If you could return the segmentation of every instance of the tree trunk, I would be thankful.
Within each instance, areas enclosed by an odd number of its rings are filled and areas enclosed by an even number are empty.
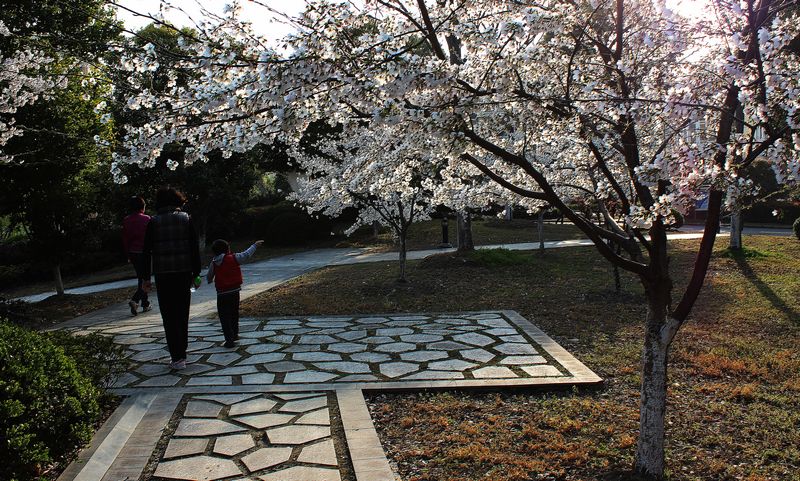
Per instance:
[[[729,248],[732,250],[741,250],[742,246],[742,232],[743,226],[741,210],[736,209],[732,212],[731,216],[730,229]]]
[[[399,260],[400,268],[400,272],[398,281],[404,283],[406,282],[406,260],[407,256],[406,247],[406,232],[402,232],[399,236],[400,243]]]
[[[60,263],[56,263],[52,269],[55,287],[57,295],[64,295],[65,291],[64,284],[62,278],[61,272]]]
[[[468,211],[458,212],[458,245],[457,249],[459,252],[474,251],[474,244],[471,229],[471,215]]]
[[[509,221],[513,220],[513,210],[512,206],[508,205],[505,207],[504,214],[504,220]]]
[[[667,309],[663,297],[651,291],[648,294],[648,304],[645,339],[642,356],[642,379],[640,395],[640,430],[637,445],[635,468],[637,474],[649,480],[663,480],[665,463],[664,456],[666,399],[667,389],[667,365],[670,340],[665,339],[664,327],[667,322]]]
[[[544,255],[544,248],[545,250],[544,241],[544,210],[540,210],[538,214],[537,223],[537,232],[539,240],[539,248],[540,254]]]
[[[372,232],[373,238],[374,240],[378,240],[378,238],[380,234],[380,224],[377,220],[372,222],[372,226],[373,234]]]

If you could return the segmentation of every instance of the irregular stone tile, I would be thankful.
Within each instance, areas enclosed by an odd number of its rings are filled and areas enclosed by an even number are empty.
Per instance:
[[[342,361],[338,362],[318,362],[314,364],[318,369],[329,370],[346,373],[370,373],[371,370],[368,364],[353,362]]]
[[[290,344],[293,342],[295,336],[289,335],[277,335],[279,336],[275,336],[269,337],[270,341],[277,343]]]
[[[418,320],[416,321],[391,321],[386,323],[387,326],[394,327],[402,327],[417,326],[422,324],[426,321]]]
[[[217,402],[224,404],[229,405],[235,404],[246,400],[254,398],[258,396],[258,394],[209,394],[205,395],[197,395],[192,398],[197,399],[209,400]]]
[[[186,368],[180,371],[181,375],[188,376],[200,374],[217,368],[217,366],[210,366],[205,364],[199,363],[191,363],[193,364],[188,364]]]
[[[175,432],[174,436],[197,437],[211,436],[244,431],[245,429],[225,421],[214,419],[181,419]]]
[[[397,342],[393,338],[385,336],[371,336],[361,340],[361,342],[369,344],[384,344]]]
[[[226,436],[216,438],[213,451],[215,453],[227,456],[234,456],[255,446],[255,442],[250,434],[240,434],[236,435]]]
[[[192,342],[194,343],[190,343],[187,347],[187,352],[192,352],[208,348],[214,346],[215,346],[215,344],[211,342]]]
[[[180,381],[180,377],[175,375],[164,375],[147,379],[138,384],[138,386],[143,387],[162,387],[173,386]]]
[[[270,373],[258,373],[254,374],[242,375],[242,384],[247,385],[272,384],[275,378],[275,375]]]
[[[269,413],[265,414],[252,415],[232,418],[238,421],[258,429],[263,429],[267,427],[277,426],[288,423],[294,416],[289,414],[284,414]]]
[[[330,413],[328,409],[323,409],[311,412],[302,416],[297,420],[295,424],[308,425],[319,425],[330,426],[331,423],[330,418]]]
[[[426,334],[412,334],[401,336],[400,339],[405,342],[418,343],[428,343],[433,342],[440,341],[444,339],[442,335]]]
[[[144,344],[138,344],[129,346],[129,350],[130,349],[137,351],[144,351],[157,349],[161,349],[165,348],[165,345],[160,343],[146,343]]]
[[[438,323],[450,325],[466,325],[471,323],[471,321],[466,319],[456,318],[440,318],[435,320]]]
[[[264,369],[271,372],[282,372],[299,371],[305,369],[304,365],[300,363],[292,361],[282,361],[280,362],[276,362],[263,365]]]
[[[486,367],[477,369],[471,372],[476,379],[512,378],[518,377],[512,370],[506,367],[495,366]]]
[[[270,473],[259,477],[263,481],[341,481],[341,477],[338,470],[303,466],[295,466],[290,468]]]
[[[454,326],[454,330],[465,332],[475,331],[479,331],[484,329],[483,326],[467,325],[463,325],[465,326]]]
[[[337,334],[336,336],[343,340],[350,341],[361,339],[367,336],[367,332],[364,330],[357,330],[353,331],[347,331]]]
[[[485,333],[495,336],[515,335],[519,334],[519,330],[512,328],[493,328],[482,331]]]
[[[304,444],[319,439],[331,436],[330,428],[326,426],[302,425],[290,425],[266,430],[267,436],[271,444],[284,444],[295,445]]]
[[[193,377],[188,380],[186,384],[188,386],[227,386],[233,384],[231,376],[203,376],[199,377]]]
[[[522,343],[527,343],[529,342],[524,336],[520,335],[510,335],[508,336],[500,336],[500,339],[505,342]]]
[[[296,344],[285,348],[282,352],[290,353],[313,352],[317,352],[321,350],[321,346],[317,344],[311,345]]]
[[[335,448],[332,440],[329,439],[324,441],[303,447],[301,452],[297,459],[298,462],[327,465],[332,466],[337,466],[338,464]]]
[[[298,344],[329,344],[336,343],[337,339],[327,335],[301,335],[298,341]]]
[[[462,379],[464,378],[463,374],[459,372],[447,371],[424,371],[409,375],[403,378],[405,380],[435,380],[458,379]]]
[[[388,377],[393,378],[398,377],[418,370],[421,368],[418,364],[403,362],[395,362],[393,363],[389,363],[381,364],[379,368],[380,372],[384,375]]]
[[[488,318],[486,319],[477,319],[478,324],[492,328],[507,328],[514,327],[510,323],[505,320],[501,318]]]
[[[336,322],[338,321],[324,322],[313,321],[306,324],[308,327],[325,328],[332,328],[336,327],[340,328],[345,327],[350,327],[352,323],[346,322]]]
[[[383,344],[375,347],[376,351],[395,353],[407,352],[416,349],[416,345],[411,343],[397,342],[398,343],[387,344]]]
[[[375,381],[379,379],[373,375],[369,374],[359,374],[357,375],[351,375],[340,378],[335,381],[338,382],[354,382]]]
[[[452,360],[438,361],[428,363],[428,368],[434,370],[457,371],[463,371],[474,367],[477,365],[474,363],[465,361],[457,359]]]
[[[240,338],[237,342],[239,346],[244,346],[255,345],[260,344],[261,341],[257,339],[254,339]]]
[[[259,371],[253,366],[237,366],[235,367],[230,367],[216,370],[212,372],[204,374],[204,376],[230,376],[246,374],[251,374]]]
[[[284,378],[284,383],[290,384],[305,383],[315,383],[326,382],[339,376],[336,374],[314,371],[302,371],[296,372],[287,373]]]
[[[350,358],[355,361],[376,363],[385,362],[391,359],[390,355],[372,352],[362,352],[358,353],[350,354]]]
[[[138,377],[130,373],[123,373],[116,378],[111,386],[113,388],[119,388],[127,386],[133,383],[138,381],[139,379]]]
[[[538,354],[535,348],[528,344],[514,343],[504,343],[493,347],[494,350],[503,354],[520,355],[533,355]]]
[[[151,342],[152,340],[151,338],[138,336],[117,336],[113,339],[115,344],[129,345],[140,344],[146,344]]]
[[[450,341],[443,341],[427,344],[427,349],[446,351],[468,349],[472,347],[461,343]]]
[[[261,338],[268,337],[276,335],[276,332],[272,331],[252,331],[250,332],[240,332],[239,335],[240,338],[252,338],[256,339]]]
[[[301,321],[297,319],[270,319],[272,320],[267,320],[263,322],[266,329],[268,325],[269,326],[288,326],[297,325],[301,324]]]
[[[487,362],[493,359],[495,355],[483,349],[479,349],[471,349],[459,351],[459,353],[463,358],[483,363]]]
[[[157,467],[155,473],[156,477],[184,480],[205,481],[211,481],[241,474],[239,468],[230,460],[212,457],[204,455],[177,460],[161,462]]]
[[[247,365],[252,365],[268,363],[283,360],[286,356],[285,354],[277,352],[270,353],[258,354],[243,359],[236,364],[240,366]]]
[[[222,409],[221,404],[198,400],[192,400],[187,403],[187,405],[183,415],[187,417],[216,418]]]
[[[291,335],[300,335],[305,334],[314,333],[318,332],[318,329],[311,328],[307,328],[299,327],[300,328],[281,329],[281,333]]]
[[[156,350],[150,350],[148,351],[144,351],[138,352],[130,357],[131,360],[139,362],[147,362],[170,357],[168,351]]]
[[[302,393],[278,393],[273,396],[283,400],[290,400],[321,396],[319,395],[322,393],[316,392],[306,392]]]
[[[351,353],[358,352],[366,350],[366,345],[362,344],[348,343],[337,343],[335,344],[330,344],[327,349],[329,351],[344,353]]]
[[[200,454],[204,452],[208,444],[209,438],[201,438],[179,439],[175,439],[171,439],[164,454],[164,459],[191,455],[196,454]]]
[[[415,332],[411,329],[406,327],[397,327],[393,328],[385,328],[376,330],[376,336],[397,336],[413,334]]]
[[[278,403],[271,399],[257,398],[248,401],[239,403],[230,407],[229,416],[235,416],[261,412],[266,412],[271,410]]]
[[[354,321],[355,322],[361,324],[367,323],[376,324],[380,324],[385,323],[389,321],[389,319],[384,317],[367,317],[363,318],[359,318]]]
[[[298,361],[339,361],[342,359],[341,355],[333,353],[323,352],[306,352],[302,353],[296,353],[292,354],[292,359]]]
[[[420,315],[410,315],[408,316],[390,316],[391,321],[392,320],[399,321],[420,321],[429,320],[430,318],[431,317]]]
[[[446,358],[448,357],[447,352],[443,351],[416,351],[412,352],[407,352],[400,355],[401,359],[408,361],[424,362]]]
[[[486,320],[499,318],[503,314],[496,312],[489,312],[487,313],[473,313],[465,315],[466,318],[476,320]]]
[[[284,345],[278,344],[258,344],[249,346],[244,350],[250,354],[257,354],[273,352],[278,350],[284,347]]]
[[[556,367],[549,365],[539,365],[537,366],[522,366],[521,369],[531,376],[534,377],[546,377],[565,376]]]
[[[257,471],[280,464],[289,460],[292,453],[292,447],[286,447],[282,448],[276,447],[269,447],[267,448],[262,448],[241,458],[242,461],[251,472]]]
[[[526,356],[509,356],[505,357],[499,361],[499,364],[510,365],[517,365],[540,364],[545,364],[548,362],[544,357],[536,355],[532,356],[528,355]]]
[[[482,347],[486,346],[495,342],[493,338],[476,333],[466,333],[453,336],[454,341],[460,342],[476,346]]]
[[[228,353],[213,354],[209,356],[208,361],[214,364],[225,366],[229,365],[233,362],[241,358],[239,354],[235,352]]]
[[[279,408],[279,412],[289,412],[296,413],[307,412],[327,406],[328,401],[326,396],[317,397],[304,399],[294,400],[286,402],[283,406]]]

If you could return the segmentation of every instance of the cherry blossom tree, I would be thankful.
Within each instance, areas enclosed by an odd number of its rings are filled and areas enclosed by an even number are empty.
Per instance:
[[[190,162],[217,148],[225,155],[277,138],[289,143],[297,140],[310,122],[320,119],[348,128],[369,128],[378,146],[398,141],[409,155],[375,157],[375,169],[394,162],[414,164],[429,150],[450,153],[441,177],[446,180],[480,175],[524,199],[553,206],[591,239],[599,253],[613,265],[639,276],[646,298],[639,432],[634,471],[651,479],[663,479],[668,348],[691,313],[707,272],[721,211],[755,187],[740,171],[755,162],[769,162],[780,184],[795,183],[800,175],[800,62],[791,46],[800,34],[796,0],[721,0],[710,3],[701,19],[688,20],[668,10],[661,1],[637,0],[444,1],[368,0],[361,7],[318,0],[294,23],[299,32],[288,38],[280,51],[268,47],[237,16],[235,3],[225,17],[201,26],[182,63],[202,73],[187,85],[175,85],[164,94],[132,97],[128,106],[161,109],[164,115],[128,132],[127,151],[117,161],[150,165],[168,143],[180,141],[193,146],[186,154]],[[670,258],[666,232],[676,213],[684,213],[706,194],[709,198],[708,218],[687,285],[678,290],[669,267]],[[598,206],[605,220],[601,225],[571,206],[572,199],[588,197]],[[130,69],[148,70],[159,62],[153,49],[125,60]],[[329,189],[331,197],[348,195],[346,189]]]

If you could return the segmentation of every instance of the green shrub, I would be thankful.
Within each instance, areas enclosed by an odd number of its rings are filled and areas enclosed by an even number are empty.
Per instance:
[[[533,260],[529,255],[503,248],[495,249],[477,249],[469,253],[470,259],[477,263],[489,266],[505,266],[527,264]]]
[[[112,338],[95,333],[79,336],[72,335],[65,331],[53,331],[46,334],[53,343],[64,350],[65,354],[75,361],[77,369],[98,388],[109,388],[116,378],[126,370],[128,363],[124,356],[125,351],[122,346],[114,343]]]
[[[800,239],[800,217],[799,217],[794,221],[793,226],[793,230],[797,238]]]
[[[67,356],[62,348],[54,344],[48,337],[5,322],[0,322],[0,479],[18,481],[36,480],[42,469],[51,463],[62,461],[78,448],[89,441],[93,433],[93,426],[100,414],[99,399],[101,392],[78,369],[74,360]]]

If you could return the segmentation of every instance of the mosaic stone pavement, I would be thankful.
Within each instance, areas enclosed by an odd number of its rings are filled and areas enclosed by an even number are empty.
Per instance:
[[[132,369],[116,381],[115,387],[221,386],[443,380],[521,379],[570,376],[569,372],[551,357],[518,326],[513,323],[502,312],[441,315],[288,318],[282,319],[243,319],[240,323],[239,348],[229,349],[220,346],[224,339],[218,322],[214,320],[195,320],[190,323],[188,366],[184,371],[170,371],[166,365],[169,360],[162,327],[136,324],[135,320],[87,328],[114,337],[114,341],[127,347]]]
[[[332,395],[318,392],[258,394],[212,394],[187,396],[186,403],[174,432],[164,434],[169,440],[162,453],[155,453],[161,458],[150,479],[155,481],[168,479],[205,481],[220,479],[255,479],[269,481],[291,481],[296,480],[341,481],[338,458],[347,459],[343,446],[337,446],[332,436],[330,404]]]
[[[171,372],[161,320],[155,315],[113,320],[65,328],[78,335],[94,332],[113,337],[114,342],[124,346],[131,366],[116,380],[113,391],[128,396],[80,460],[59,481],[179,480],[272,481],[396,481],[377,435],[362,390],[591,385],[602,380],[539,329],[514,311],[489,311],[451,314],[404,314],[241,319],[239,346],[226,349],[218,320],[200,317],[190,320],[187,369]]]

